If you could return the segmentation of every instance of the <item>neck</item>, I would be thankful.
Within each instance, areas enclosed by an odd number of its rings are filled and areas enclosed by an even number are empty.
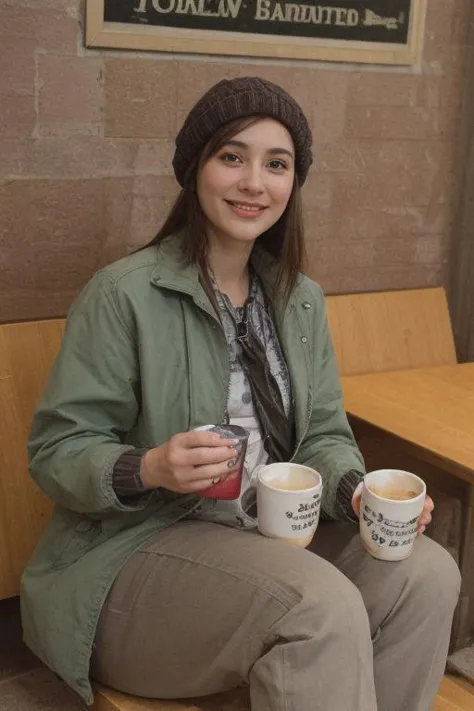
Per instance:
[[[224,245],[214,240],[210,240],[210,247],[208,260],[210,268],[217,282],[220,291],[226,294],[235,306],[243,305],[249,296],[249,282],[248,265],[251,252],[254,244],[245,242],[232,245]]]

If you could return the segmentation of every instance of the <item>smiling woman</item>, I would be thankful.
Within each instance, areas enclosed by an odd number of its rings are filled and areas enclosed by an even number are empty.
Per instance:
[[[201,696],[249,683],[253,711],[325,709],[351,711],[429,710],[443,672],[452,617],[459,590],[459,575],[448,553],[420,536],[410,557],[388,571],[366,553],[357,536],[358,486],[364,476],[364,464],[346,419],[321,289],[301,273],[303,229],[300,193],[312,161],[310,128],[301,107],[280,87],[254,76],[217,83],[192,108],[177,137],[173,166],[181,191],[164,225],[148,246],[96,274],[70,312],[64,342],[45,393],[34,418],[29,441],[30,474],[57,505],[51,521],[23,576],[22,604],[25,639],[35,652],[91,704],[90,677],[126,693],[158,699]],[[257,534],[256,488],[260,464],[291,461],[318,471],[323,483],[322,507],[327,518],[341,521],[319,526],[314,548],[304,550]],[[209,488],[230,482],[235,499],[209,498]],[[243,467],[237,469],[237,432],[247,443]]]
[[[254,243],[257,238],[279,221],[287,206],[294,186],[294,147],[290,133],[283,125],[273,119],[263,118],[238,132],[233,139],[228,140],[218,151],[202,164],[197,178],[197,197],[208,221],[209,259],[212,268],[212,263],[220,260],[218,254],[231,249],[238,250],[247,263]]]
[[[234,175],[231,182],[238,183],[229,199],[242,203],[261,203],[261,186],[256,190],[247,184],[242,192],[242,177],[248,181],[250,169],[253,173],[251,180],[261,181],[266,176],[263,194],[272,185],[281,208],[280,213],[276,204],[263,205],[269,212],[242,232],[239,226],[240,239],[245,233],[259,238],[259,244],[277,259],[275,283],[280,284],[282,294],[289,295],[301,268],[304,250],[304,238],[300,191],[312,161],[311,146],[312,138],[306,118],[298,105],[281,88],[258,78],[243,79],[221,82],[203,96],[190,113],[176,140],[176,151],[173,163],[177,177],[183,189],[160,232],[152,243],[157,243],[169,235],[187,228],[194,237],[185,246],[190,261],[197,263],[207,284],[209,242],[207,230],[212,220],[204,222],[200,202],[211,197],[202,189],[198,200],[199,187],[210,173],[215,174],[211,167],[217,160],[231,165],[235,173],[224,171],[220,177]],[[253,155],[241,134],[252,129]],[[248,251],[241,254],[248,261]],[[263,170],[262,157],[267,159]],[[219,243],[211,238],[216,249]],[[264,134],[271,127],[270,136]],[[260,194],[260,198],[255,200],[255,193]],[[289,195],[285,194],[291,182]],[[239,100],[236,104],[236,88]]]

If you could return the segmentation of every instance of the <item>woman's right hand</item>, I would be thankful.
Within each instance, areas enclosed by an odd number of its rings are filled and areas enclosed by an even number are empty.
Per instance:
[[[224,481],[231,472],[235,464],[237,452],[234,446],[238,441],[229,439],[208,431],[191,431],[174,435],[164,444],[150,450],[142,457],[140,475],[146,489],[161,487],[182,494],[197,492],[203,490],[219,480]]]

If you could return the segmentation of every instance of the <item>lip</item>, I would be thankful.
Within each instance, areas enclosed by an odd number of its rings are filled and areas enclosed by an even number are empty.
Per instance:
[[[241,217],[249,219],[250,218],[255,218],[260,216],[264,213],[267,208],[268,207],[259,203],[252,203],[244,201],[237,201],[225,200],[234,213]]]

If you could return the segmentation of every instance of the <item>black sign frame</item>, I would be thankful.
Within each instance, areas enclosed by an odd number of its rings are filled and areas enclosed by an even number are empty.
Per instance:
[[[86,0],[86,46],[180,53],[304,60],[356,62],[395,65],[414,65],[420,58],[427,0],[334,0],[290,2],[286,0]]]

